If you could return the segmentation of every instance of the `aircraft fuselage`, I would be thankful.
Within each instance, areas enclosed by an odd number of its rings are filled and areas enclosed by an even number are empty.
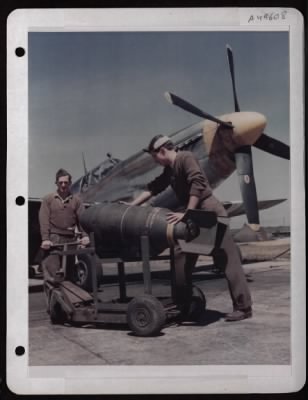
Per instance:
[[[192,151],[198,159],[207,176],[212,187],[216,187],[233,173],[235,169],[234,153],[244,145],[253,145],[262,133],[266,124],[266,119],[262,114],[254,112],[236,112],[222,115],[217,118],[233,124],[233,129],[224,127],[212,121],[204,120],[170,135],[173,141],[179,148]],[[143,152],[139,152],[125,160],[117,163],[106,172],[102,171],[101,176],[94,175],[97,179],[86,187],[74,184],[72,188],[74,192],[79,191],[84,202],[95,202],[129,200],[146,188],[146,184],[161,172],[162,168],[156,164],[148,154]],[[176,201],[175,197],[168,199],[172,194],[172,190],[168,190],[161,194],[153,201],[155,206],[167,207],[172,209],[176,208]],[[90,179],[94,171],[98,171],[95,167],[89,174]]]

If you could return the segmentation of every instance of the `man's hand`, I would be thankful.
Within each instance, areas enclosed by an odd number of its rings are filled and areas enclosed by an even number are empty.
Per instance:
[[[166,219],[169,224],[173,224],[173,225],[177,223],[183,219],[184,213],[178,212],[176,213],[170,212],[166,214]]]
[[[88,236],[86,236],[82,237],[82,238],[78,240],[80,244],[80,247],[83,247],[81,248],[85,247],[90,244],[90,240]]]
[[[41,248],[45,250],[49,250],[52,245],[53,247],[53,243],[49,240],[44,240],[43,242],[42,240],[41,247]]]
[[[133,204],[131,202],[121,201],[117,202],[120,204],[131,206]]]

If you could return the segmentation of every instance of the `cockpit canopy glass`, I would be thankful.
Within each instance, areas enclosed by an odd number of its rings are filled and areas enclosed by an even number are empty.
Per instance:
[[[109,158],[105,160],[91,170],[85,175],[80,178],[72,184],[71,189],[72,193],[82,193],[88,190],[91,186],[96,184],[112,170],[116,164],[118,164],[121,160],[113,158]]]

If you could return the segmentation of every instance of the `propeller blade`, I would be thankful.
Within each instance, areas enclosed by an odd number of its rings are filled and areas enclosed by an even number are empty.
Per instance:
[[[259,225],[259,215],[257,195],[253,169],[252,155],[251,146],[243,146],[236,151],[235,158],[236,167],[239,179],[241,193],[244,207],[247,218],[249,224],[254,224]],[[234,64],[232,48],[227,44],[227,54],[232,83],[233,96],[234,102],[235,112],[239,112],[240,109],[237,97],[235,82]]]
[[[249,224],[255,224],[259,225],[259,216],[257,196],[256,187],[254,178],[252,158],[251,150],[251,146],[242,146],[235,154],[235,159],[237,171],[239,179],[241,193],[244,207],[247,218]]]
[[[233,128],[232,124],[221,120],[209,114],[194,106],[190,103],[183,99],[169,92],[165,92],[165,96],[168,102],[181,108],[189,112],[202,118],[204,118],[210,120],[219,124],[227,128]]]
[[[285,159],[290,160],[290,147],[284,143],[281,142],[263,133],[254,144],[255,147],[266,152],[274,155],[281,158]]]
[[[233,57],[233,53],[232,49],[228,44],[227,47],[227,54],[229,65],[231,76],[232,84],[233,94],[235,110],[237,112],[241,111],[238,103],[236,90],[235,83],[234,64]]]

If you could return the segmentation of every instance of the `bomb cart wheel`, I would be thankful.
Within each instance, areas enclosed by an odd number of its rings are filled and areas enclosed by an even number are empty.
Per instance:
[[[68,279],[78,286],[85,290],[90,292],[93,290],[92,279],[92,275],[91,256],[88,254],[80,254],[76,260],[75,264],[71,267],[67,273]],[[98,284],[102,281],[102,268],[101,264],[96,257],[96,276]]]
[[[58,300],[55,292],[53,292],[50,297],[49,307],[50,315],[50,319],[53,325],[54,324],[64,324],[67,320],[67,316],[63,309],[62,309],[61,305]]]
[[[165,322],[166,316],[164,308],[160,301],[152,295],[144,295],[133,298],[128,305],[127,312],[127,321],[130,328],[136,335],[141,336],[152,336],[160,332],[162,327]]]
[[[206,300],[205,296],[203,292],[198,286],[194,285],[193,284],[192,291],[192,297],[190,303],[186,306],[185,319],[187,319],[191,321],[197,322],[203,314],[206,308]]]

